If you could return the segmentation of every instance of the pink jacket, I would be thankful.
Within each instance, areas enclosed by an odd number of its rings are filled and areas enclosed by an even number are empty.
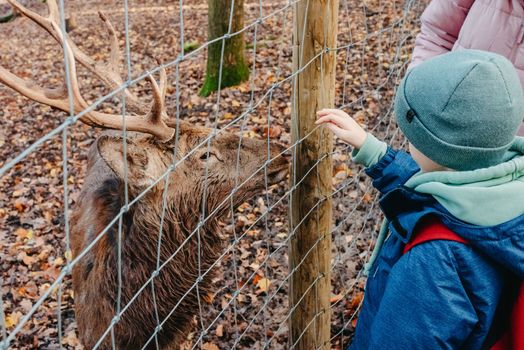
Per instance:
[[[463,48],[484,50],[498,53],[508,58],[514,65],[518,72],[523,87],[524,89],[524,0],[432,0],[424,12],[421,18],[422,25],[421,32],[416,38],[411,67],[429,58],[449,51]],[[524,123],[519,130],[519,135],[524,135]]]

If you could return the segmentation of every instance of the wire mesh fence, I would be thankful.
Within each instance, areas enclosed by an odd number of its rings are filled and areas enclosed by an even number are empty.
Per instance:
[[[425,1],[339,0],[337,46],[318,48],[318,53],[300,69],[294,68],[292,34],[299,22],[293,15],[294,7],[313,0],[245,1],[243,29],[232,32],[233,10],[229,10],[229,32],[215,39],[207,40],[207,6],[195,0],[130,2],[126,1],[57,2],[59,33],[66,33],[66,20],[75,17],[77,24],[67,35],[95,61],[111,61],[106,24],[97,17],[100,10],[113,24],[123,55],[121,60],[122,84],[108,87],[83,66],[71,67],[68,50],[62,51],[54,39],[22,15],[0,25],[2,61],[0,66],[21,78],[34,80],[41,86],[66,86],[70,115],[31,101],[0,84],[0,167],[1,321],[1,349],[64,348],[91,348],[284,349],[296,347],[300,339],[289,337],[289,325],[300,303],[289,305],[290,279],[321,241],[315,241],[300,260],[290,267],[289,249],[297,231],[289,228],[288,205],[300,182],[284,180],[283,155],[294,153],[310,134],[292,142],[290,134],[294,84],[307,67],[335,52],[335,107],[344,109],[377,135],[394,144],[403,144],[391,116],[393,91],[406,68]],[[380,221],[375,194],[361,169],[350,162],[350,147],[337,141],[333,150],[306,170],[314,173],[324,157],[331,157],[333,187],[326,199],[333,202],[330,296],[331,328],[330,347],[341,350],[350,344],[363,298],[363,265],[370,255]],[[136,99],[154,103],[149,75],[160,77],[159,85],[166,90],[165,102],[168,124],[176,133],[166,145],[138,133],[117,131],[108,136],[78,121],[94,110],[123,116],[131,113]],[[198,96],[205,74],[206,53],[210,46],[240,34],[244,35],[250,80],[237,86],[221,89],[207,97]],[[75,67],[88,108],[73,109]],[[46,17],[49,2],[27,1],[22,5]],[[322,276],[318,275],[303,289],[312,294]],[[166,83],[162,84],[162,69],[167,71]],[[316,316],[305,328],[314,327]]]

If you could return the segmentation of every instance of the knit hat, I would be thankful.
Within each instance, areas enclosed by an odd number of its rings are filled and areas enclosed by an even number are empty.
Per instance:
[[[505,153],[509,148],[524,117],[524,96],[517,73],[510,61],[497,54],[475,50],[459,50],[432,58],[409,71],[398,88],[395,100],[395,112],[398,125],[407,138],[419,151],[438,164],[456,170],[472,170],[491,166],[500,163]]]

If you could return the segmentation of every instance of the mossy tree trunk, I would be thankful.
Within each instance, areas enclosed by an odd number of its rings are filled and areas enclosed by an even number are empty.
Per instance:
[[[219,79],[221,88],[237,85],[249,78],[249,70],[245,57],[245,45],[243,33],[242,33],[223,40],[219,40],[208,47],[207,69],[204,84],[200,92],[201,96],[208,96],[214,91],[218,91]],[[231,34],[241,30],[244,25],[244,0],[208,0],[208,40],[212,40],[228,34],[231,6],[233,6],[233,16],[231,30]],[[222,60],[222,73],[220,77],[220,68]],[[221,59],[223,46],[224,44],[223,59]]]

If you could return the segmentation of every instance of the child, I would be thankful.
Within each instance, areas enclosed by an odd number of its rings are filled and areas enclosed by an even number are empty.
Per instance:
[[[332,109],[319,111],[317,124],[323,124],[341,139],[354,147],[353,160],[366,166],[366,172],[373,180],[373,184],[381,193],[380,205],[387,219],[388,234],[376,260],[371,263],[364,301],[351,350],[381,349],[489,349],[497,343],[500,347],[502,334],[508,330],[508,320],[514,306],[520,280],[524,278],[524,138],[514,137],[524,114],[524,97],[516,71],[508,60],[497,54],[473,50],[462,50],[432,58],[409,71],[397,90],[395,108],[397,123],[409,142],[410,155],[402,151],[396,151],[366,132],[347,113]],[[428,237],[434,237],[416,242],[417,235]]]

